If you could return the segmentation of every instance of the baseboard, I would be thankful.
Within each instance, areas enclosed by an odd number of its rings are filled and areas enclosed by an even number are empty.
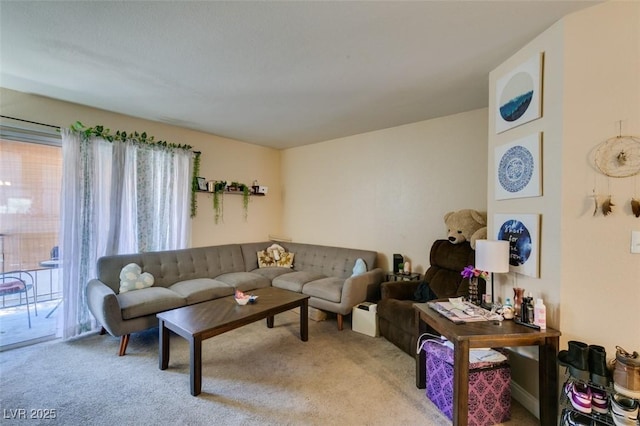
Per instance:
[[[531,412],[535,417],[539,419],[539,401],[518,384],[512,380],[510,384],[512,398],[519,402],[527,411]]]

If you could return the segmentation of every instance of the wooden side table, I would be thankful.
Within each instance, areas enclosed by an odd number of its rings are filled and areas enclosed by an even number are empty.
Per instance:
[[[558,371],[556,360],[561,332],[552,329],[538,330],[519,325],[512,321],[487,321],[456,324],[428,307],[427,303],[415,303],[414,307],[416,319],[417,335],[435,330],[454,344],[453,413],[453,425],[467,425],[468,421],[469,349],[487,347],[539,346],[539,367],[538,371],[540,419],[541,425],[554,425],[558,423]],[[426,388],[426,358],[424,350],[416,355],[416,386],[421,389]]]

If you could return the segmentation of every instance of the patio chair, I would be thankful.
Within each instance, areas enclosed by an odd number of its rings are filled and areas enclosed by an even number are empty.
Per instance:
[[[11,295],[20,294],[19,305],[22,305],[22,296],[24,293],[27,309],[29,329],[31,327],[28,290],[32,291],[35,314],[37,316],[37,303],[34,285],[34,279],[31,273],[24,271],[12,271],[0,273],[0,294],[2,297],[4,308],[5,302],[5,297]]]

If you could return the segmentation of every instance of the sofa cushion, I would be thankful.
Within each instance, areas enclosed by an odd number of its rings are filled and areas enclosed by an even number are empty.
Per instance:
[[[269,279],[270,281],[279,276],[284,274],[291,273],[291,268],[283,268],[274,266],[272,267],[265,267],[256,269],[250,272],[256,273]]]
[[[281,275],[273,279],[272,284],[275,287],[297,292],[302,292],[302,288],[306,283],[320,279],[325,278],[322,274],[305,271],[296,271]]]
[[[130,319],[157,313],[176,308],[181,307],[186,305],[186,300],[175,292],[163,287],[149,287],[144,289],[122,293],[116,296],[120,307],[123,319]]]
[[[169,287],[170,289],[186,299],[187,304],[192,304],[227,296],[234,294],[235,288],[223,282],[208,278],[200,278],[198,279],[186,280],[177,283]]]
[[[251,272],[235,272],[220,275],[215,278],[216,280],[224,283],[237,289],[242,291],[251,290],[259,288],[269,287],[271,283],[269,279],[259,274]]]
[[[304,294],[315,297],[333,302],[339,303],[342,295],[342,290],[345,280],[341,278],[333,277],[329,277],[306,283],[303,287],[302,292]]]
[[[143,273],[141,267],[135,263],[129,263],[122,268],[119,275],[120,281],[119,293],[123,293],[130,291],[151,287],[154,283],[154,279],[153,275],[147,272]]]

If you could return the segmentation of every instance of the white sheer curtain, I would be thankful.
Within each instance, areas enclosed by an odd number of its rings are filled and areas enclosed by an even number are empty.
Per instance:
[[[132,140],[111,142],[95,137],[86,138],[80,133],[62,128],[63,175],[60,255],[62,259],[62,280],[64,300],[60,331],[63,338],[73,337],[96,328],[97,324],[87,308],[85,290],[87,282],[96,275],[95,266],[98,258],[105,255],[185,248],[188,244],[192,156],[190,151],[140,143]]]

